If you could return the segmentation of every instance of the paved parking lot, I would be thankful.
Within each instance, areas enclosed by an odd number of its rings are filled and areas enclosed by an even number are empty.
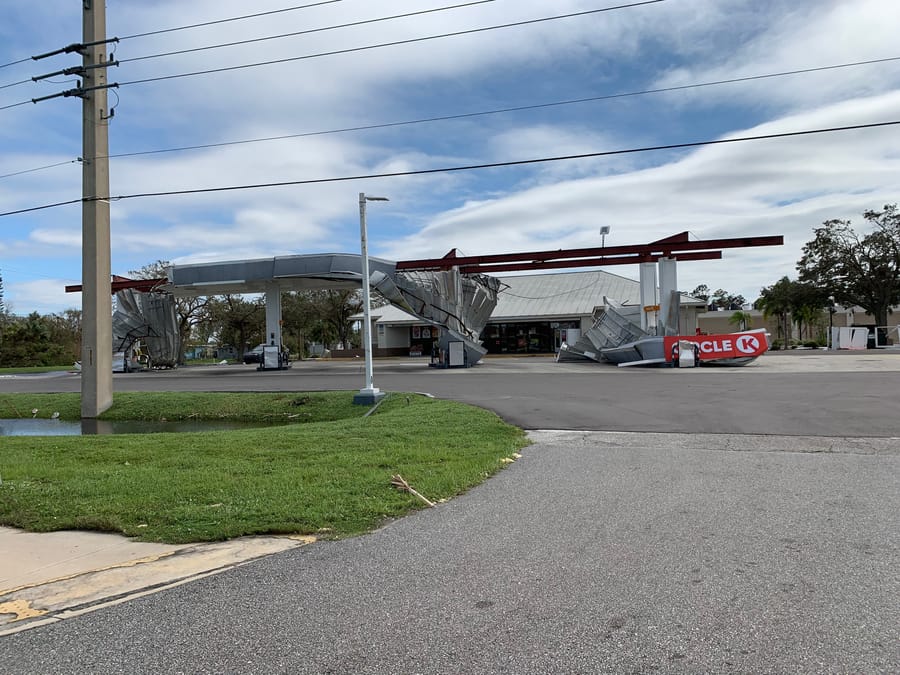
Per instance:
[[[375,360],[375,385],[386,392],[424,392],[489,408],[513,423],[527,429],[567,429],[644,432],[772,434],[852,437],[859,436],[900,437],[900,350],[854,352],[772,352],[743,368],[706,367],[693,369],[621,368],[593,363],[557,363],[548,357],[516,358],[490,358],[471,369],[438,370],[427,367],[427,359]],[[290,370],[259,372],[251,365],[208,366],[167,371],[114,375],[116,391],[268,391],[357,390],[363,386],[363,364],[358,361],[296,361]],[[80,391],[80,375],[0,378],[0,391]]]

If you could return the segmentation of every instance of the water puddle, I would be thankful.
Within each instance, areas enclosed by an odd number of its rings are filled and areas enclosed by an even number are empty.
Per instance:
[[[258,423],[245,423],[229,421],[114,421],[92,420],[66,421],[55,419],[44,419],[26,418],[24,419],[0,419],[0,436],[66,436],[79,435],[124,434],[174,433],[237,430],[270,426]]]

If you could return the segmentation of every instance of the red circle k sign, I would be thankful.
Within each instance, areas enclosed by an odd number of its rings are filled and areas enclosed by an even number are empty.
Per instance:
[[[695,343],[699,346],[701,360],[710,360],[757,356],[763,354],[768,348],[768,343],[763,333],[735,333],[734,334],[712,335],[668,336],[664,338],[664,347],[667,361],[672,359],[673,347],[678,341],[687,341]]]
[[[736,339],[735,343],[737,350],[743,354],[750,355],[754,355],[760,352],[760,343],[759,338],[754,335],[743,335]]]

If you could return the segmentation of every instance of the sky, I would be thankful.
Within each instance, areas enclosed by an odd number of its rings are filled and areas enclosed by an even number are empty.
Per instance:
[[[893,126],[462,171],[309,183],[289,186],[115,200],[116,196],[275,182],[308,181],[557,157],[887,122],[900,121],[900,50],[896,43],[900,4],[894,0],[667,0],[567,18],[550,17],[623,5],[622,0],[456,0],[343,0],[314,4],[316,0],[154,0],[107,0],[107,35],[121,38],[109,48],[121,65],[109,69],[109,101],[116,113],[109,123],[112,273],[123,275],[159,260],[184,263],[315,253],[360,252],[358,193],[390,198],[368,204],[369,254],[393,261],[440,256],[455,248],[464,256],[598,246],[601,226],[610,226],[605,245],[643,244],[687,230],[694,239],[784,234],[785,246],[724,250],[722,261],[681,262],[678,283],[685,293],[702,284],[753,299],[786,274],[794,279],[802,248],[824,220],[844,218],[866,233],[862,212],[900,201],[900,128]],[[77,54],[28,59],[81,40],[82,3],[77,0],[43,0],[0,7],[0,66],[0,81],[0,214],[81,198],[81,101],[76,97],[29,101],[77,86],[63,75],[34,83],[30,78],[80,64]],[[15,314],[56,313],[81,306],[81,297],[63,289],[81,281],[81,206],[77,204],[0,217],[0,269],[5,303]],[[700,84],[884,59],[898,60],[706,86]],[[159,54],[302,31],[301,35],[165,56]],[[173,75],[276,60],[282,63],[183,77]],[[159,31],[256,13],[289,10],[183,30]],[[421,38],[538,19],[532,23],[425,40]],[[616,266],[608,271],[637,279],[638,267]],[[388,17],[430,9],[440,10],[401,18]]]

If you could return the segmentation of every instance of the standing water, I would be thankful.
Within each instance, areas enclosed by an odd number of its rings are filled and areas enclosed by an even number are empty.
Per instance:
[[[58,436],[112,434],[179,433],[188,432],[221,431],[263,427],[268,425],[257,423],[245,423],[229,421],[112,421],[94,420],[64,421],[57,419],[21,418],[23,419],[0,419],[0,436]]]

